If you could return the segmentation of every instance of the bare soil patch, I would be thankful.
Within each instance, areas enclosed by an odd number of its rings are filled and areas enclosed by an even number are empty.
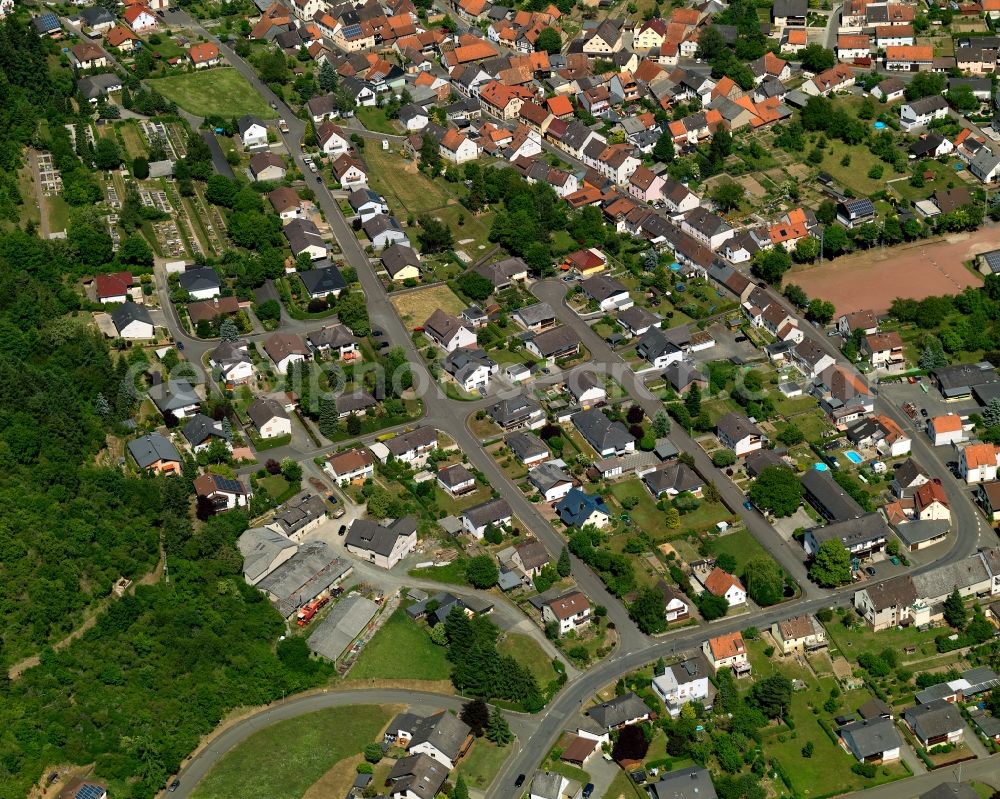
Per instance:
[[[967,286],[980,286],[983,280],[964,265],[981,253],[1000,246],[1000,230],[983,229],[973,234],[958,234],[931,243],[920,242],[884,250],[875,249],[853,254],[822,265],[794,270],[785,280],[800,285],[808,296],[832,301],[838,315],[860,310],[887,311],[895,297],[921,299],[929,296],[960,294]]]

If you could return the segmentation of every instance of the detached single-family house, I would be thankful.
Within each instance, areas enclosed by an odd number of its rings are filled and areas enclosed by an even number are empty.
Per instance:
[[[219,48],[214,42],[204,42],[191,45],[188,50],[188,56],[193,66],[197,69],[207,68],[220,64]]]
[[[268,145],[267,129],[263,121],[256,117],[251,115],[245,115],[237,120],[237,127],[240,138],[244,148],[248,150],[265,147]]]
[[[154,335],[154,327],[151,315],[145,306],[129,301],[121,304],[111,311],[110,318],[118,336],[123,339],[135,340],[140,339],[152,339]]]
[[[336,158],[331,165],[331,171],[336,182],[340,184],[343,189],[350,191],[367,186],[367,169],[362,162],[345,153]]]
[[[231,449],[230,437],[226,432],[222,422],[213,419],[197,411],[192,415],[180,430],[182,434],[194,453],[199,453],[208,449],[213,442],[219,441],[229,449]]]
[[[708,661],[716,672],[722,668],[731,668],[737,677],[751,676],[751,665],[748,658],[748,652],[742,635],[738,630],[706,640],[703,644],[702,649]]]
[[[282,232],[288,241],[292,254],[296,256],[306,252],[313,261],[327,257],[327,246],[319,231],[318,227],[310,219],[300,218],[294,218],[285,224]]]
[[[348,286],[339,268],[334,265],[306,270],[296,274],[302,284],[306,294],[313,299],[326,299],[332,296],[339,296]]]
[[[476,482],[475,477],[463,463],[457,463],[438,470],[436,480],[438,485],[452,496],[458,496],[475,490]]]
[[[705,579],[704,584],[706,590],[712,595],[725,598],[730,607],[746,604],[747,594],[746,590],[738,578],[715,566]]]
[[[561,521],[568,526],[580,529],[589,525],[601,530],[609,525],[610,518],[610,512],[600,496],[590,495],[578,488],[573,487],[564,498],[557,503],[555,509]]]
[[[684,355],[683,350],[668,337],[667,333],[658,327],[649,327],[639,339],[636,345],[636,354],[647,361],[654,369],[664,369],[670,364],[681,360]]]
[[[449,353],[453,352],[459,348],[476,346],[478,336],[471,330],[462,324],[458,318],[448,314],[438,307],[424,323],[423,328],[426,336]]]
[[[627,287],[618,280],[602,275],[595,275],[580,282],[580,287],[585,295],[591,300],[597,303],[601,311],[608,312],[616,310],[625,310],[631,307],[634,303]]]
[[[948,103],[942,95],[934,95],[903,104],[900,108],[900,125],[904,131],[908,132],[919,127],[925,127],[935,120],[944,118],[948,112]]]
[[[951,744],[956,745],[962,742],[964,736],[965,724],[958,707],[954,704],[943,699],[939,699],[928,703],[917,705],[904,711],[903,718],[913,733],[923,746],[930,747],[941,744]]]
[[[485,534],[486,528],[491,525],[498,527],[507,527],[511,525],[513,516],[510,506],[506,499],[500,498],[494,498],[464,511],[461,517],[463,528],[476,539],[481,540]]]
[[[129,441],[127,445],[130,454],[138,467],[144,470],[150,470],[159,474],[166,474],[179,473],[181,468],[181,457],[175,446],[166,438],[159,433],[152,433],[141,438]]]
[[[258,397],[247,407],[247,415],[261,439],[269,439],[291,434],[291,418],[284,405],[271,397]]]
[[[518,461],[529,469],[540,464],[550,457],[550,452],[548,448],[537,435],[525,432],[514,432],[507,435],[504,440],[507,447]]]
[[[98,302],[105,304],[115,304],[127,302],[129,298],[129,290],[134,283],[132,272],[123,272],[96,275],[93,281],[96,298]]]
[[[803,614],[775,622],[771,628],[772,635],[778,646],[779,651],[784,655],[808,652],[827,646],[825,629],[812,614]]]
[[[638,695],[631,691],[603,703],[593,706],[587,711],[587,715],[601,728],[608,732],[648,720],[651,714],[650,708],[646,704]]]
[[[374,248],[378,250],[384,249],[395,243],[403,244],[409,246],[410,242],[404,230],[394,216],[380,214],[369,219],[362,225],[362,229]]]
[[[247,506],[252,495],[251,491],[242,481],[211,473],[205,473],[195,478],[193,484],[198,498],[211,503],[215,513]]]
[[[108,63],[107,55],[100,46],[92,42],[81,42],[71,47],[68,54],[70,62],[76,69],[83,70],[106,67]]]
[[[970,443],[960,449],[958,463],[959,476],[968,484],[991,482],[997,479],[998,461],[1000,461],[1000,448],[988,443]]]
[[[561,637],[572,630],[577,630],[591,623],[591,606],[585,595],[579,591],[573,591],[554,598],[544,604],[542,610],[542,618],[545,623],[554,623],[558,625],[558,632]]]
[[[381,254],[381,260],[390,278],[395,282],[400,282],[408,280],[417,280],[420,276],[420,261],[419,257],[413,248],[407,245],[399,243],[394,243],[384,249]]]
[[[487,392],[492,376],[496,374],[500,366],[480,348],[476,347],[457,348],[450,352],[444,360],[444,368],[466,392]]]
[[[135,33],[139,34],[148,31],[155,30],[158,26],[158,22],[156,17],[152,10],[141,4],[128,6],[124,12],[123,17],[127,25]]]
[[[627,454],[635,451],[635,439],[622,422],[618,421],[612,421],[599,408],[578,412],[572,416],[573,423],[599,456],[604,457]]]
[[[534,486],[545,501],[551,503],[556,502],[566,496],[576,483],[573,477],[565,469],[561,462],[550,461],[542,463],[529,471],[527,476],[530,483]]]
[[[486,414],[504,430],[509,432],[526,428],[535,429],[542,427],[545,423],[545,413],[537,401],[526,395],[519,395],[512,398],[505,398],[487,407]]]
[[[607,391],[603,380],[592,372],[582,369],[576,369],[566,377],[566,387],[578,406],[585,411],[603,403],[607,397]]]
[[[901,740],[892,720],[877,717],[852,722],[839,728],[837,734],[841,745],[861,763],[884,763],[897,761],[900,756]]]
[[[355,448],[329,456],[323,467],[325,472],[340,486],[360,483],[369,478],[374,477],[374,460],[368,449]]]
[[[762,430],[748,418],[740,414],[730,412],[718,420],[716,431],[721,444],[735,453],[739,457],[743,457],[750,453],[761,449],[767,439]]]
[[[209,364],[214,369],[218,369],[220,376],[226,384],[239,385],[247,383],[255,374],[255,367],[249,353],[249,345],[244,341],[221,341],[219,345],[209,353]]]
[[[151,385],[147,393],[150,399],[162,415],[166,418],[169,413],[178,419],[189,417],[198,412],[201,403],[201,399],[189,381],[182,379],[171,379]]]
[[[286,374],[289,368],[296,362],[304,361],[310,355],[310,351],[300,335],[292,333],[276,332],[264,341],[263,347],[265,352],[275,365],[276,371],[280,374]]]
[[[703,655],[699,654],[682,662],[668,666],[663,674],[654,678],[652,682],[653,691],[660,697],[671,717],[678,717],[684,705],[693,702],[706,703],[709,697],[709,681],[710,667]]]
[[[205,300],[220,296],[221,291],[221,281],[216,271],[210,267],[193,267],[180,274],[179,279],[179,285],[193,300]]]
[[[965,439],[965,434],[961,417],[956,414],[948,414],[930,418],[927,423],[927,433],[934,446],[941,446],[957,444]]]
[[[249,172],[254,181],[277,181],[282,179],[287,171],[283,159],[276,154],[269,151],[263,151],[252,156],[249,163]]]
[[[392,740],[412,754],[424,754],[443,764],[451,771],[472,745],[473,737],[471,728],[451,713],[442,710],[427,717],[421,717],[409,712],[398,715],[390,724],[386,736],[392,734]]]
[[[535,356],[548,362],[552,363],[560,359],[569,358],[578,354],[580,347],[579,336],[570,328],[566,326],[558,326],[539,333],[529,333],[524,339],[525,348]]]
[[[335,158],[351,150],[351,142],[343,128],[329,120],[325,120],[316,132],[317,142],[320,149],[324,154]]]

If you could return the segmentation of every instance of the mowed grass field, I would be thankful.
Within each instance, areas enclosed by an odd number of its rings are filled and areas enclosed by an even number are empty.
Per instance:
[[[433,643],[427,632],[407,616],[403,608],[398,608],[367,645],[347,676],[352,680],[370,679],[448,680],[452,669],[446,657],[446,648]],[[406,653],[402,659],[399,653]]]
[[[503,655],[510,655],[530,670],[543,690],[554,679],[558,676],[552,665],[552,660],[536,640],[526,635],[519,633],[508,633],[498,644],[498,651]]]
[[[188,112],[200,116],[215,114],[225,117],[251,114],[263,117],[273,117],[274,113],[243,76],[232,67],[209,69],[150,80],[150,85],[166,97]]]
[[[479,252],[478,245],[487,246],[492,213],[477,215],[459,205],[458,199],[466,193],[462,182],[450,183],[440,176],[434,180],[418,170],[415,162],[408,161],[396,152],[383,150],[374,143],[369,143],[364,149],[364,157],[370,169],[369,180],[371,188],[385,197],[392,211],[402,220],[410,213],[417,217],[427,214],[439,219],[451,228],[458,249],[464,249],[474,261]],[[474,243],[458,245],[463,239],[473,239]],[[459,215],[464,215],[463,225],[458,224]]]
[[[230,799],[241,796],[261,796],[270,799],[301,799],[307,789],[337,763],[360,752],[367,743],[374,742],[397,708],[378,705],[359,705],[327,709],[277,723],[253,735],[226,755],[193,792],[194,799]]]
[[[394,293],[389,296],[392,303],[404,324],[411,328],[422,325],[436,309],[440,308],[447,313],[457,315],[466,307],[460,298],[446,285],[438,285],[402,293]]]

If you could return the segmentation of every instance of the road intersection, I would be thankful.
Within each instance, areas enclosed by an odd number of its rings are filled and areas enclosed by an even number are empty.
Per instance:
[[[513,785],[516,774],[532,772],[588,699],[620,676],[662,656],[666,658],[699,647],[707,637],[754,626],[764,629],[779,619],[851,602],[852,586],[826,592],[808,582],[800,551],[781,537],[761,514],[744,508],[742,491],[712,464],[706,453],[682,430],[675,427],[670,436],[679,449],[692,455],[699,473],[716,485],[724,502],[801,586],[801,596],[780,605],[651,638],[638,630],[621,602],[610,594],[598,576],[579,560],[573,559],[573,577],[593,602],[606,606],[619,634],[619,645],[612,655],[566,684],[541,714],[513,721],[521,745],[503,767],[487,793],[488,799],[514,799],[523,792]],[[468,416],[477,406],[448,398],[434,380],[392,304],[370,260],[344,217],[336,200],[324,184],[316,184],[316,199],[349,265],[355,268],[366,297],[372,325],[383,330],[388,340],[405,351],[413,373],[415,388],[425,402],[422,423],[446,432],[493,487],[509,501],[514,513],[556,556],[566,542],[495,462],[468,428]],[[453,696],[376,689],[333,691],[288,699],[216,734],[182,769],[178,797],[185,797],[222,756],[245,737],[275,721],[335,705],[380,702],[421,702],[454,709],[461,702]],[[534,295],[552,305],[563,324],[573,329],[590,352],[594,367],[611,368],[629,395],[652,419],[663,406],[617,355],[564,301],[566,284],[551,280],[535,284]],[[222,54],[289,125],[282,138],[291,157],[304,174],[309,174],[301,144],[306,125],[258,78],[247,62],[182,11],[168,13],[168,21],[194,29],[219,45]],[[991,540],[967,494],[948,478],[944,485],[955,515],[957,533],[935,562],[921,566],[921,570],[960,559]],[[171,334],[184,345],[188,359],[198,364],[216,343],[188,335],[170,301],[165,276],[159,274],[156,286]],[[922,776],[862,793],[868,799],[899,799],[916,795],[916,783],[938,784]],[[915,453],[921,461],[945,469],[943,460],[918,433],[913,436]],[[270,456],[310,459],[345,445],[340,443],[303,452],[290,447],[272,452]],[[966,766],[968,775],[996,773],[995,757]],[[910,428],[898,409],[879,396],[877,409]],[[844,360],[822,334],[813,334],[840,362]],[[285,319],[281,329],[304,330],[303,323]]]

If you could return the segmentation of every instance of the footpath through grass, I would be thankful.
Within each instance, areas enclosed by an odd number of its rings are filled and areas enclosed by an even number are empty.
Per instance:
[[[403,608],[398,608],[366,646],[354,666],[348,674],[348,679],[381,679],[446,680],[450,678],[451,667],[446,657],[446,648],[433,643],[425,630],[408,616]]]
[[[261,796],[270,799],[301,799],[306,790],[338,762],[361,751],[366,744],[374,741],[390,719],[392,711],[389,707],[377,705],[358,705],[327,709],[277,723],[253,735],[225,756],[196,788],[192,795],[196,799],[230,799],[241,796]]]
[[[264,117],[274,117],[274,113],[246,79],[233,67],[209,69],[149,80],[150,84],[163,95],[191,113],[200,116],[215,114],[225,117],[237,117],[248,114]]]

